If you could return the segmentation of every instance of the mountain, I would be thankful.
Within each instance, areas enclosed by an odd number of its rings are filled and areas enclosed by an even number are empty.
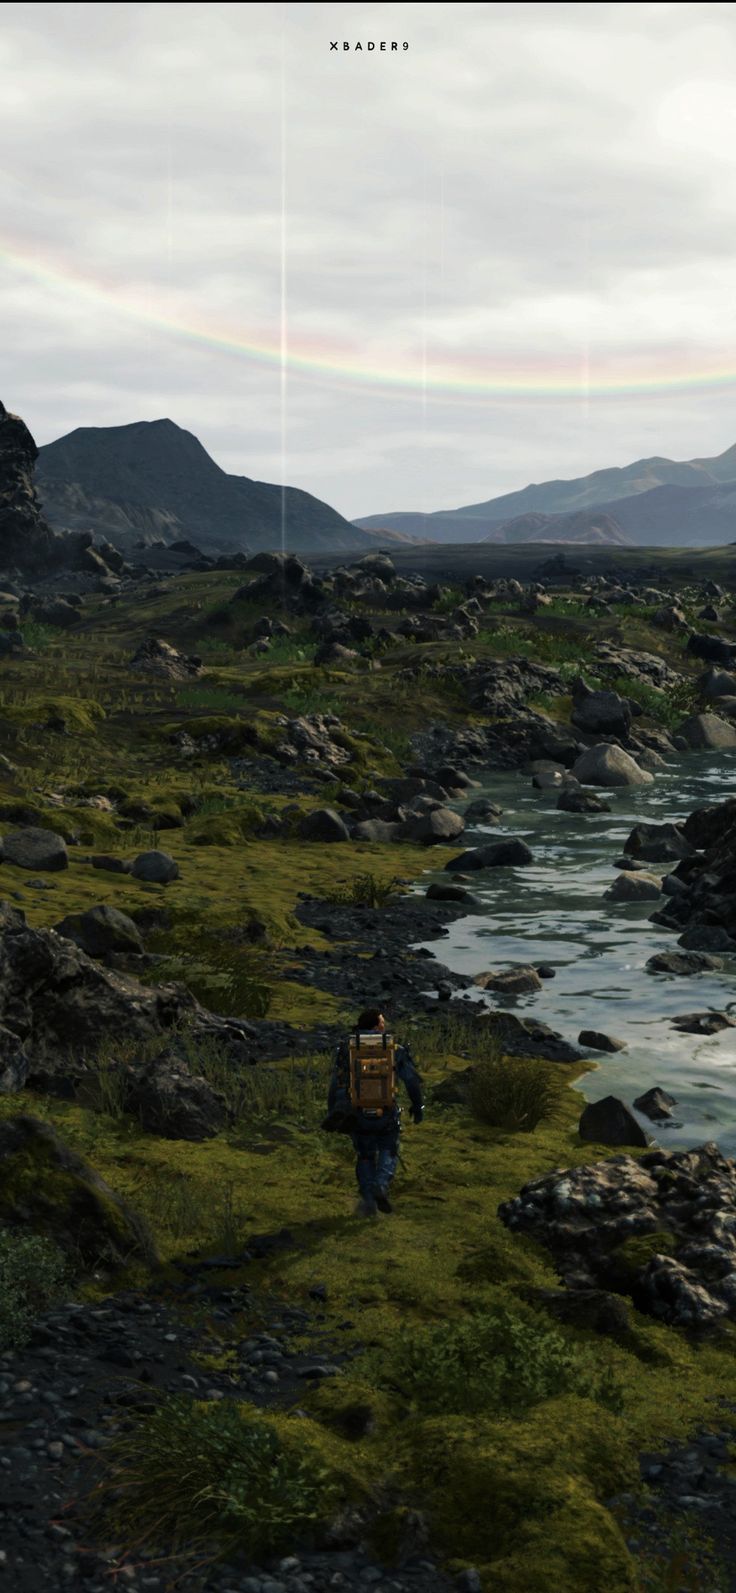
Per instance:
[[[691,545],[714,545],[736,537],[736,444],[717,457],[680,462],[657,456],[637,461],[625,467],[598,470],[584,477],[532,484],[519,491],[449,511],[437,511],[429,514],[393,513],[363,517],[353,522],[363,529],[404,532],[440,542],[467,542],[507,539],[499,533],[523,516],[569,516],[594,508],[610,514],[628,541],[641,545],[651,542]],[[558,529],[552,540],[564,540]]]
[[[489,536],[482,539],[484,543],[560,542],[579,545],[602,544],[630,546],[632,541],[625,533],[618,520],[608,513],[597,510],[587,510],[571,515],[557,515],[527,514],[500,523]]]
[[[375,535],[353,525],[332,508],[303,490],[259,482],[226,473],[215,463],[195,436],[167,419],[112,427],[82,427],[40,449],[35,482],[48,521],[59,530],[89,530],[125,549],[141,541],[191,539],[206,552],[277,549],[282,545],[282,498],[285,515],[285,543],[290,551],[369,551],[377,546]]]

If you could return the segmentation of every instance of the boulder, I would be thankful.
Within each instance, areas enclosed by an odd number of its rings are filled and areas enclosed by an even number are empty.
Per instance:
[[[624,1042],[602,1032],[591,1030],[582,1030],[578,1037],[578,1043],[585,1048],[610,1053],[615,1053],[627,1048]]]
[[[708,663],[730,666],[735,662],[736,644],[710,634],[693,632],[688,639],[687,646],[687,651],[696,657]]]
[[[126,914],[111,906],[103,904],[78,914],[71,914],[54,926],[55,932],[78,945],[91,957],[103,958],[110,952],[141,954],[143,950],[143,943],[137,926]]]
[[[95,869],[118,873],[130,873],[132,869],[132,863],[114,855],[108,854],[95,854],[90,859],[90,863]]]
[[[178,863],[168,854],[162,851],[154,849],[140,854],[134,859],[131,870],[132,876],[139,880],[152,883],[167,884],[180,877],[180,871]]]
[[[678,1015],[670,1020],[673,1027],[684,1033],[708,1036],[719,1033],[727,1028],[736,1027],[736,1020],[726,1013],[709,1010],[704,1012],[689,1013]]]
[[[636,902],[658,899],[661,894],[660,884],[656,877],[643,871],[636,872],[622,872],[604,893],[603,900],[609,901]]]
[[[463,887],[459,885],[436,883],[430,885],[425,893],[428,899],[458,903],[463,903],[470,908],[481,905],[478,899]]]
[[[525,842],[518,838],[509,838],[490,845],[469,850],[448,861],[444,868],[449,871],[478,870],[488,868],[506,866],[522,866],[533,862],[533,854]]]
[[[715,970],[723,966],[720,958],[701,951],[684,951],[680,953],[669,951],[656,954],[649,958],[645,965],[646,971],[653,973],[666,973],[678,976],[685,976],[699,972]]]
[[[580,756],[572,766],[572,773],[581,784],[606,787],[627,787],[651,783],[654,778],[651,773],[642,769],[624,749],[609,743],[598,743]]]
[[[31,826],[5,835],[2,840],[2,861],[18,867],[35,871],[56,872],[68,868],[68,856],[66,844],[63,837],[52,831],[43,828]]]
[[[677,1104],[676,1099],[659,1087],[652,1087],[633,1102],[635,1108],[653,1121],[666,1121],[671,1119],[672,1115],[671,1107]]]
[[[556,804],[557,810],[575,813],[590,813],[611,812],[610,804],[596,793],[590,790],[580,788],[577,784],[571,783],[561,791]]]
[[[41,624],[61,628],[67,628],[79,623],[79,614],[76,607],[59,597],[35,605],[33,611],[33,619]]]
[[[106,1183],[94,1169],[65,1144],[49,1124],[33,1116],[19,1113],[0,1122],[0,1221],[13,1229],[29,1229],[52,1239],[73,1262],[88,1267],[99,1265],[127,1265],[133,1257],[150,1265],[157,1262],[154,1244],[145,1224],[128,1203]]]
[[[677,728],[677,734],[682,737],[691,749],[729,749],[736,748],[736,728],[729,722],[711,713],[689,715]]]
[[[626,738],[630,729],[633,715],[630,702],[613,691],[593,690],[580,678],[573,684],[571,721],[574,727],[587,735],[599,735]]]
[[[678,937],[678,944],[687,950],[725,952],[731,954],[736,953],[736,941],[723,926],[719,925],[703,923],[698,923],[691,926]]]
[[[542,990],[542,981],[535,967],[526,965],[502,971],[492,971],[481,973],[474,977],[473,984],[485,990],[493,990],[503,994],[519,994]]]
[[[699,678],[698,687],[703,697],[708,701],[716,701],[720,699],[736,696],[736,674],[712,666]]]
[[[300,826],[300,834],[303,839],[318,842],[331,843],[349,841],[351,837],[347,825],[335,810],[330,808],[320,808],[313,811],[305,816]]]
[[[351,827],[350,836],[353,840],[373,842],[384,844],[395,841],[401,838],[403,828],[402,823],[375,818],[360,821]]]
[[[130,1090],[129,1105],[145,1130],[165,1138],[200,1141],[210,1138],[222,1131],[227,1124],[227,1112],[222,1094],[203,1078],[189,1073],[175,1054],[164,1052],[140,1072]]]
[[[465,829],[465,822],[460,815],[447,808],[440,806],[422,814],[412,814],[402,825],[402,838],[408,841],[426,845],[456,842]]]
[[[151,674],[163,678],[175,680],[184,680],[196,677],[202,673],[202,659],[196,655],[185,655],[162,639],[150,636],[144,640],[130,659],[128,667],[132,670]]]
[[[473,800],[463,809],[463,816],[467,824],[479,822],[486,824],[494,824],[500,821],[503,811],[500,807],[489,799],[481,797]]]
[[[652,862],[663,862],[678,861],[693,854],[693,844],[686,837],[683,825],[677,823],[649,824],[641,822],[633,828],[624,844],[624,852],[634,858]]]
[[[625,1102],[611,1094],[595,1102],[587,1103],[579,1119],[578,1131],[581,1139],[607,1145],[648,1145],[651,1141]]]

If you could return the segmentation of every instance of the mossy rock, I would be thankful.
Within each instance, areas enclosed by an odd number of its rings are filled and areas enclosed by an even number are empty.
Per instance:
[[[608,1259],[608,1268],[625,1283],[631,1283],[655,1255],[674,1255],[680,1242],[671,1231],[664,1229],[632,1236],[613,1249]]]
[[[492,1587],[522,1593],[540,1593],[550,1585],[564,1586],[566,1593],[591,1593],[598,1588],[634,1589],[633,1566],[620,1530],[599,1500],[634,1482],[639,1470],[620,1421],[590,1401],[567,1395],[543,1402],[521,1422],[450,1416],[407,1422],[398,1442],[427,1507],[435,1540],[447,1553],[486,1567]]]
[[[100,1263],[125,1266],[132,1258],[154,1265],[157,1259],[153,1242],[143,1222],[126,1202],[84,1160],[63,1143],[51,1126],[32,1116],[21,1113],[0,1123],[0,1220],[12,1227],[23,1227],[53,1239],[60,1249],[88,1268]]]

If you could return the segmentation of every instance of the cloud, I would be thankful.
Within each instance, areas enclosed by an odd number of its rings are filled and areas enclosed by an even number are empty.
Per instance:
[[[730,4],[354,5],[286,5],[90,4],[5,7],[0,48],[0,134],[5,155],[0,181],[0,329],[5,357],[3,397],[45,442],[80,424],[109,424],[166,414],[198,435],[225,469],[278,480],[285,422],[289,478],[351,514],[457,506],[551,476],[570,475],[656,451],[682,457],[717,451],[733,440],[723,400],[666,383],[733,363],[735,6]],[[482,375],[501,368],[543,383],[553,373],[581,371],[580,397],[496,398],[420,390],[423,369]],[[285,228],[288,347],[313,364],[289,371],[287,416],[278,401]],[[619,398],[584,394],[586,370],[592,383],[656,375],[662,390]],[[333,39],[410,41],[407,53],[329,52]]]

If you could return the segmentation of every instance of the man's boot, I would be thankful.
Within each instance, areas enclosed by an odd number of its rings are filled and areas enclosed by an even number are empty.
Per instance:
[[[355,1214],[359,1216],[368,1217],[375,1217],[377,1214],[377,1201],[371,1197],[361,1197],[355,1209]]]
[[[389,1197],[387,1189],[379,1186],[375,1191],[375,1203],[379,1210],[385,1213],[389,1213],[393,1212],[393,1205]]]

